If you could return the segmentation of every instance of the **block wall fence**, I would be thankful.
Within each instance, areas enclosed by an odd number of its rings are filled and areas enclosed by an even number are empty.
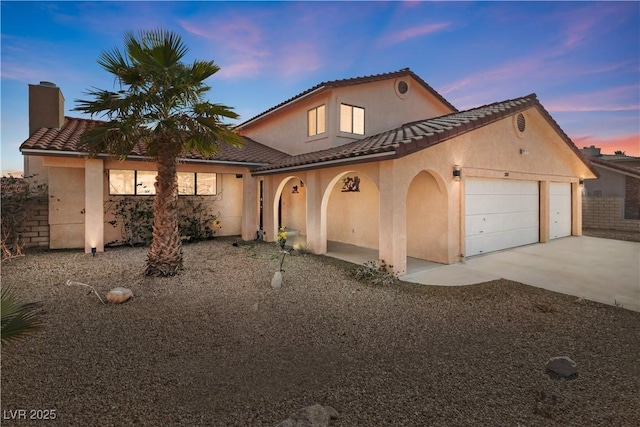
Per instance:
[[[595,229],[616,230],[623,231],[640,232],[640,219],[625,219],[625,199],[620,197],[582,197],[582,225],[585,230],[591,228]]]
[[[29,213],[22,229],[20,232],[21,239],[25,248],[43,247],[48,249],[50,235],[49,231],[48,214],[48,199],[44,197],[36,199],[33,208]]]

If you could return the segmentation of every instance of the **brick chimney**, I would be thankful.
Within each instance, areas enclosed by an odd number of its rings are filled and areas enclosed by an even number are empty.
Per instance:
[[[37,85],[29,84],[29,137],[37,130],[42,127],[49,128],[61,128],[64,123],[64,98],[60,89],[54,83],[42,81]]]

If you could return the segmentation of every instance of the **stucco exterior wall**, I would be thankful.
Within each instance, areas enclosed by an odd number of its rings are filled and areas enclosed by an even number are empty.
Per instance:
[[[379,219],[380,199],[377,187],[365,174],[360,174],[353,172],[341,178],[351,177],[352,178],[357,176],[360,180],[360,192],[342,192],[343,180],[338,181],[331,190],[327,212],[327,239],[331,241],[352,244],[366,248],[377,249],[379,244]]]
[[[524,112],[526,127],[524,133],[517,130],[514,118],[509,117],[431,147],[397,159],[362,164],[335,166],[313,171],[297,171],[295,177],[304,180],[307,194],[307,242],[312,250],[318,253],[326,253],[326,240],[334,240],[369,248],[378,248],[380,258],[402,273],[406,268],[406,257],[411,256],[443,263],[454,263],[463,259],[465,251],[464,206],[465,180],[470,177],[533,181],[538,183],[540,190],[540,242],[549,241],[550,214],[549,210],[550,182],[570,183],[572,194],[572,235],[581,235],[582,222],[579,180],[595,176],[534,107]],[[273,201],[275,189],[292,175],[272,174],[264,176],[267,201]],[[265,210],[267,229],[266,240],[273,241],[277,227],[277,205],[268,202],[270,208]],[[344,193],[340,191],[343,177],[358,175],[361,179],[361,193]],[[457,182],[453,176],[454,165],[461,165],[462,179]]]
[[[108,169],[143,170],[155,170],[154,162],[136,161],[129,161],[29,156],[32,165],[38,165],[42,174],[48,178],[50,199],[49,206],[49,247],[53,249],[72,248],[85,248],[85,252],[96,246],[100,252],[105,243],[122,240],[122,227],[115,227],[109,222],[115,219],[111,210],[114,204],[109,202],[114,198],[109,194]],[[251,177],[247,168],[239,166],[188,164],[180,164],[177,171],[192,172],[214,172],[218,174],[218,195],[197,197],[214,213],[219,215],[222,225],[217,233],[222,236],[243,234],[243,203],[245,188],[244,179],[255,180]],[[85,188],[92,188],[94,182],[99,188],[87,192]],[[85,173],[89,167],[93,173],[89,176]],[[254,197],[255,189],[250,195]]]
[[[282,216],[280,222],[286,229],[298,232],[300,236],[306,236],[306,208],[307,190],[303,180],[297,177],[293,177],[287,180],[281,194],[282,200],[282,204],[281,208]],[[295,185],[297,193],[293,193]]]
[[[598,179],[584,181],[584,188],[586,193],[585,195],[589,197],[618,197],[622,198],[625,197],[625,175],[618,172],[614,172],[603,168],[599,168],[597,164],[595,167],[601,175]]]
[[[447,233],[449,216],[447,214],[447,195],[445,189],[440,189],[434,176],[423,170],[417,174],[412,181],[407,192],[407,256],[436,262],[447,263],[448,243]]]

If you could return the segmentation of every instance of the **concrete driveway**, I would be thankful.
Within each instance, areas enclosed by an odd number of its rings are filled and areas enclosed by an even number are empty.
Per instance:
[[[581,237],[568,237],[541,244],[536,244],[469,258],[463,263],[448,265],[431,264],[425,268],[400,277],[404,281],[432,285],[444,285],[453,286],[474,284],[502,278],[611,305],[620,305],[626,309],[640,311],[640,243],[613,240],[583,236]]]

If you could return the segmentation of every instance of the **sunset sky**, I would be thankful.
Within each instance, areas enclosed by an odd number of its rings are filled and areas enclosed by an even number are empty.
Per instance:
[[[189,59],[214,60],[222,69],[207,82],[213,87],[209,100],[233,106],[243,121],[323,81],[389,72],[409,67],[460,110],[535,93],[544,106],[579,148],[592,144],[601,147],[606,154],[621,149],[629,155],[640,156],[640,3],[632,2],[280,2],[1,2],[1,141],[2,173],[22,170],[22,158],[17,147],[28,137],[28,85],[50,80],[60,87],[66,99],[66,115],[83,117],[72,110],[88,88],[114,89],[114,79],[95,62],[101,51],[122,46],[123,32],[161,27],[179,32],[190,49]]]

